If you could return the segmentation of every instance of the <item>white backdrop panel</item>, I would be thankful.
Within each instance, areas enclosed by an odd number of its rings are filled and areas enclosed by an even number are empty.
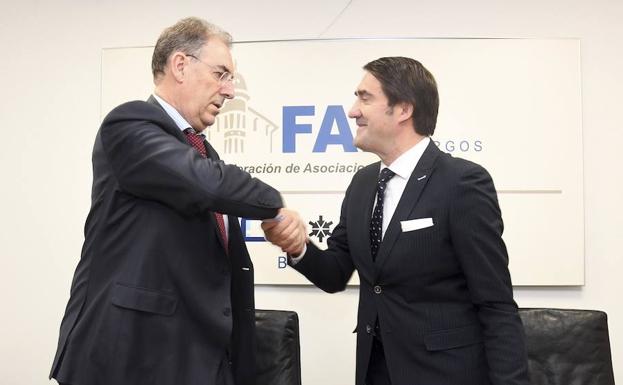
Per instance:
[[[323,248],[326,244],[325,230],[330,231],[337,222],[344,191],[356,169],[378,160],[373,155],[353,150],[351,140],[356,128],[346,117],[354,98],[353,93],[363,74],[362,64],[382,56],[410,56],[420,61],[436,76],[441,102],[435,140],[443,151],[478,162],[487,168],[495,181],[505,222],[504,238],[509,250],[511,272],[514,285],[584,285],[584,244],[580,57],[579,40],[569,39],[401,39],[397,40],[320,40],[235,43],[233,52],[237,66],[236,97],[225,105],[215,124],[207,130],[208,139],[227,163],[234,163],[281,190],[288,206],[297,209],[309,222],[313,240]],[[135,99],[146,99],[153,89],[150,71],[152,47],[104,49],[102,55],[102,117],[118,104]],[[283,268],[283,255],[275,248],[263,241],[257,221],[243,221],[259,284],[303,284],[308,282],[291,269]]]

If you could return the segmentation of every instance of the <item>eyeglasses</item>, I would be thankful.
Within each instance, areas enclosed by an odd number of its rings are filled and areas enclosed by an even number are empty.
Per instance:
[[[209,64],[204,62],[197,57],[191,54],[187,54],[185,55],[193,58],[203,64],[211,68],[213,73],[221,84],[229,83],[233,83],[234,79],[234,76],[228,71],[222,71],[218,69],[218,67]]]

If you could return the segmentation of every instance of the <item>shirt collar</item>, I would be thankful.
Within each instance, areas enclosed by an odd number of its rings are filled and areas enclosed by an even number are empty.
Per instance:
[[[186,120],[182,116],[176,109],[160,97],[154,93],[153,96],[175,123],[181,131],[185,131],[190,128],[194,132],[196,132]],[[201,132],[196,134],[204,136]]]
[[[425,150],[430,142],[430,137],[425,137],[411,148],[399,156],[392,164],[388,166],[381,162],[381,170],[386,167],[387,167],[398,176],[406,180],[408,180]]]

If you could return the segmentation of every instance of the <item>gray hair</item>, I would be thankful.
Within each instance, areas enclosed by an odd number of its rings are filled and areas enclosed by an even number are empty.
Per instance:
[[[188,54],[196,54],[210,38],[218,38],[226,44],[231,47],[232,37],[229,33],[223,30],[219,27],[202,19],[194,17],[188,17],[165,29],[161,34],[155,46],[152,58],[152,73],[155,80],[158,75],[162,75],[167,64],[168,59],[172,53],[179,51]]]

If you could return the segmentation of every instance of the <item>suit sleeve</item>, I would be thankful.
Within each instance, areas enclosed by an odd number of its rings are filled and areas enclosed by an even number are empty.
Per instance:
[[[471,164],[467,171],[460,176],[458,186],[454,194],[450,220],[451,234],[460,263],[465,276],[472,301],[478,310],[478,316],[483,328],[484,344],[490,372],[489,376],[493,385],[529,385],[526,351],[523,328],[513,296],[510,274],[508,268],[508,257],[505,245],[502,239],[503,223],[493,182],[486,170],[476,164]]]
[[[191,147],[183,143],[162,129],[157,119],[150,120],[143,118],[154,114],[150,105],[140,102],[132,102],[116,108],[104,121],[100,130],[103,150],[121,190],[141,198],[160,202],[186,214],[198,214],[208,210],[248,218],[261,219],[274,217],[282,204],[281,197],[278,191],[235,166],[203,158]]]
[[[305,256],[297,263],[292,267],[301,273],[315,285],[326,292],[331,293],[339,292],[344,290],[354,270],[354,265],[349,250],[347,235],[347,210],[349,194],[352,184],[347,190],[342,205],[340,219],[327,241],[328,248],[325,250],[320,250],[317,246],[310,242],[307,246],[307,250]]]

